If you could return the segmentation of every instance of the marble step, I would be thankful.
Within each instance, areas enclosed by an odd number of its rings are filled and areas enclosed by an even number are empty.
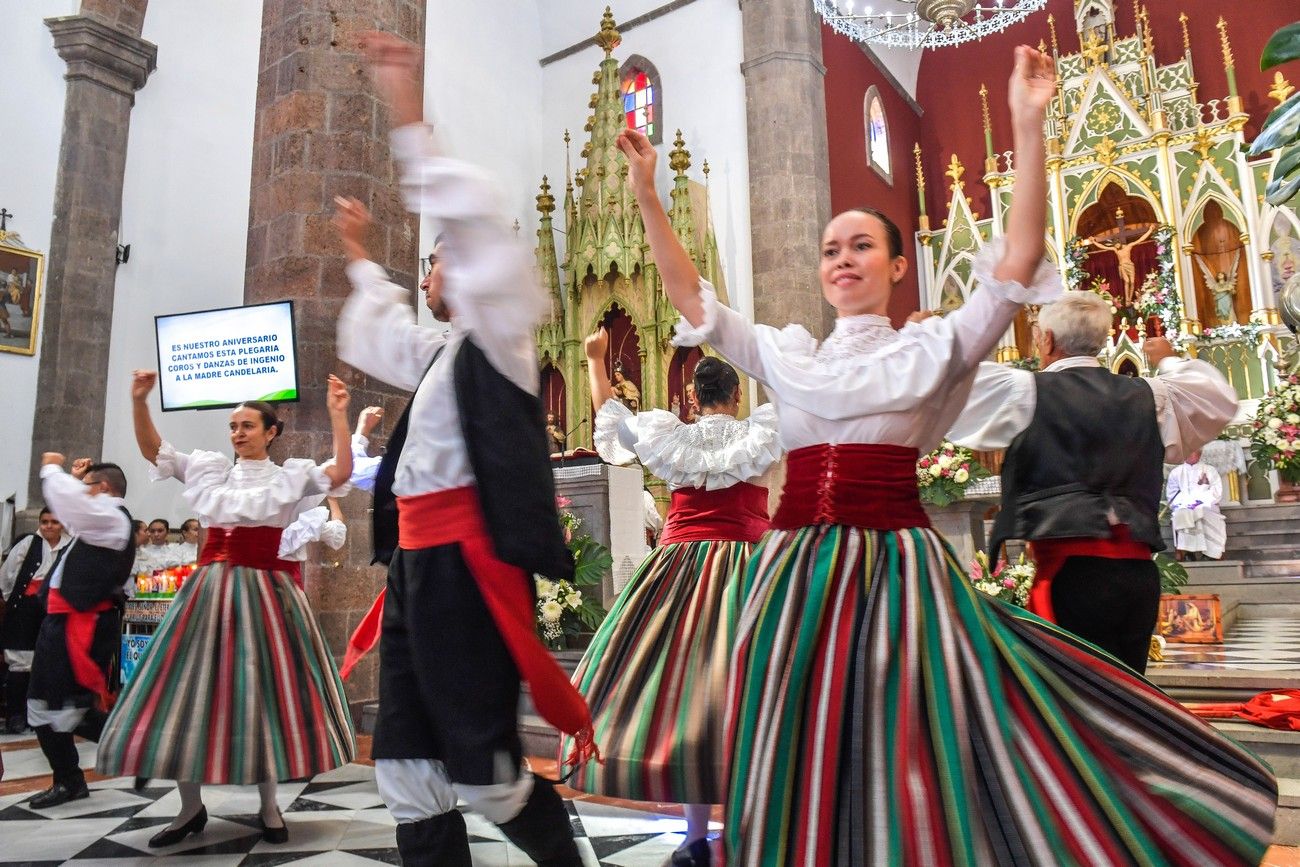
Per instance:
[[[1242,722],[1213,721],[1212,725],[1268,763],[1280,780],[1285,779],[1291,781],[1293,785],[1300,785],[1300,732],[1271,729]],[[1300,798],[1296,799],[1294,807],[1300,810]],[[1294,792],[1300,796],[1300,789]]]
[[[1248,700],[1261,692],[1272,689],[1300,689],[1300,670],[1205,669],[1165,666],[1154,663],[1147,668],[1146,677],[1172,697],[1182,702],[1235,702]]]
[[[1270,578],[1300,578],[1300,559],[1287,559],[1289,560],[1257,561],[1244,564],[1245,573],[1248,579]]]

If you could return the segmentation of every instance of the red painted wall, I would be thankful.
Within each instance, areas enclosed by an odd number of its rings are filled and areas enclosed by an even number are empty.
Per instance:
[[[912,267],[893,293],[888,314],[897,327],[919,306],[918,282],[915,273],[914,233],[917,229],[918,208],[912,150],[920,135],[921,121],[912,107],[855,43],[823,26],[823,60],[826,66],[825,91],[827,115],[831,204],[833,214],[862,205],[878,208],[897,223],[904,236],[904,253]],[[888,183],[870,166],[867,155],[864,98],[870,86],[875,85],[883,100],[888,127],[893,184]]]
[[[926,112],[919,122],[931,223],[938,229],[949,197],[948,180],[942,173],[954,152],[966,167],[966,190],[981,217],[990,214],[987,190],[978,179],[983,176],[984,146],[978,90],[982,81],[988,85],[995,152],[1012,149],[1011,132],[1006,100],[1006,83],[1011,72],[1013,47],[1049,39],[1047,12],[1055,14],[1060,49],[1065,53],[1077,53],[1079,45],[1073,22],[1073,0],[1049,0],[1046,9],[1001,33],[963,46],[927,51],[921,61],[916,98]],[[1300,18],[1300,4],[1292,0],[1259,0],[1223,5],[1202,0],[1147,0],[1158,63],[1176,62],[1183,50],[1179,13],[1187,11],[1194,72],[1200,84],[1197,97],[1203,102],[1228,95],[1216,22],[1221,13],[1227,21],[1229,38],[1235,58],[1239,94],[1252,118],[1246,134],[1251,139],[1275,102],[1267,96],[1273,76],[1258,69],[1258,59],[1269,36],[1280,27]],[[1118,0],[1116,30],[1121,37],[1134,34],[1133,3]],[[1293,66],[1283,70],[1295,84],[1300,77]]]

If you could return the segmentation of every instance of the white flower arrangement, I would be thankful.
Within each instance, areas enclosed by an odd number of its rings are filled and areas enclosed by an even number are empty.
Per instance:
[[[1300,481],[1300,455],[1296,454],[1300,446],[1300,377],[1293,374],[1282,381],[1260,401],[1252,426],[1251,439],[1251,452],[1255,460],[1274,468],[1285,481],[1294,484]]]
[[[961,499],[969,482],[987,477],[990,472],[975,460],[973,452],[945,440],[935,451],[921,457],[917,464],[917,481],[922,503],[943,507]]]
[[[582,606],[583,593],[566,580],[552,581],[546,578],[536,577],[535,582],[537,593],[537,618],[544,638],[550,641],[558,641],[564,636],[563,617],[566,610],[575,611]]]
[[[990,568],[987,555],[982,551],[977,553],[969,568],[969,577],[976,589],[985,594],[1022,607],[1027,605],[1030,593],[1036,574],[1034,562],[1025,560],[1023,552],[1015,564],[1009,564],[1004,560],[1000,560],[995,568]]]
[[[1230,323],[1225,325],[1204,329],[1198,338],[1198,342],[1229,342],[1240,341],[1244,342],[1253,349],[1259,345],[1265,326],[1258,323]]]

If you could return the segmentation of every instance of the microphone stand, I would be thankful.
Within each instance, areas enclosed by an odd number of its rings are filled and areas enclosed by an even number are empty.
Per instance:
[[[559,464],[562,469],[564,466],[564,461],[568,451],[568,440],[571,435],[588,423],[584,420],[578,423],[574,428],[566,432],[564,436],[564,448],[561,454]]]

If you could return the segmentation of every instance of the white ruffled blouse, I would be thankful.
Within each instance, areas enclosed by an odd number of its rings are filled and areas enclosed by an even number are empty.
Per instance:
[[[342,496],[348,491],[348,482],[334,490],[323,466],[307,459],[290,459],[277,465],[268,459],[233,461],[222,453],[198,450],[185,454],[164,441],[149,475],[154,481],[175,478],[185,483],[184,499],[203,525],[208,527],[263,526],[288,527],[299,516],[303,499],[325,495]]]
[[[1062,290],[1059,272],[1044,258],[1029,287],[992,276],[1003,246],[1000,239],[986,247],[977,258],[973,269],[978,286],[964,306],[943,317],[934,317],[893,330],[887,317],[869,314],[839,317],[832,334],[820,344],[802,326],[790,325],[782,329],[755,324],[719,302],[711,285],[701,280],[704,320],[698,329],[682,319],[673,342],[684,347],[709,342],[723,357],[766,386],[778,413],[781,444],[787,451],[824,443],[889,444],[916,448],[923,453],[935,448],[964,407],[978,364],[987,357],[1024,303],[1046,303],[1056,299]]]
[[[758,407],[745,421],[723,414],[702,415],[692,424],[683,423],[674,413],[656,409],[633,414],[618,400],[610,399],[597,411],[594,440],[597,451],[606,462],[622,465],[638,459],[649,471],[675,489],[686,487],[720,490],[760,477],[782,457],[775,409],[769,404]]]
[[[343,522],[330,518],[329,507],[319,506],[302,512],[292,524],[285,528],[281,536],[278,555],[281,559],[302,562],[307,559],[307,545],[316,541],[322,542],[334,550],[339,550],[346,542],[347,528]]]

